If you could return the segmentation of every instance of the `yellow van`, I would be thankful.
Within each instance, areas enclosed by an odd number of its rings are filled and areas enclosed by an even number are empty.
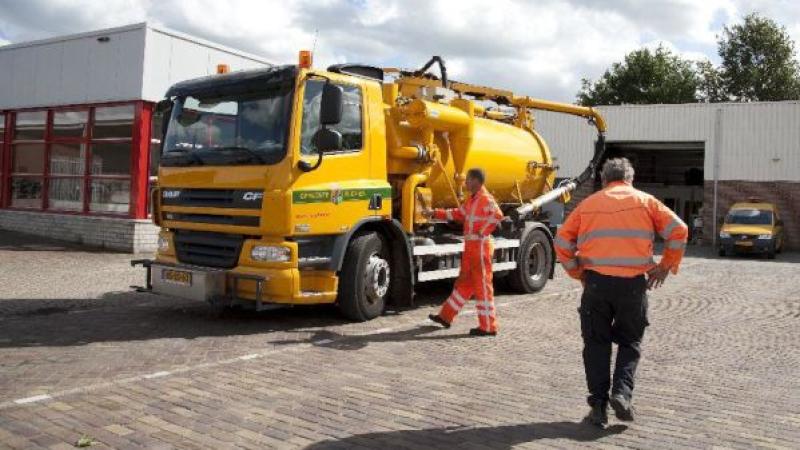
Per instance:
[[[784,239],[783,221],[781,220],[776,205],[769,203],[752,201],[744,203],[737,203],[732,206],[725,218],[719,234],[719,256],[737,253],[754,253],[764,255],[771,259],[775,259],[775,254],[782,250]]]

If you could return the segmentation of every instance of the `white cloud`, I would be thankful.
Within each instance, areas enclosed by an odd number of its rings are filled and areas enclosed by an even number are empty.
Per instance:
[[[790,1],[742,0],[656,0],[645,2],[637,0],[541,0],[536,2],[519,0],[287,0],[104,0],[29,0],[25,2],[0,0],[0,37],[14,42],[137,22],[146,20],[258,54],[278,63],[295,61],[298,49],[311,48],[316,39],[316,65],[348,61],[415,68],[435,54],[445,57],[451,77],[465,81],[512,89],[518,93],[571,102],[583,77],[596,78],[611,64],[638,47],[662,44],[689,59],[716,58],[716,37],[723,23],[732,23],[751,10],[760,11],[784,23],[792,36],[800,42],[800,3]]]

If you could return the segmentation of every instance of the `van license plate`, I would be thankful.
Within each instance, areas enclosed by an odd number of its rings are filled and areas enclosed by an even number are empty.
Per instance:
[[[751,241],[737,241],[736,244],[738,246],[751,247],[753,246],[753,242]]]
[[[170,269],[166,269],[162,271],[162,279],[168,282],[184,286],[192,286],[192,273],[190,272]]]

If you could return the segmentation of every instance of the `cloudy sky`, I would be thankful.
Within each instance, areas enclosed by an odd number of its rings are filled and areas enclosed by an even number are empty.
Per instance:
[[[598,78],[611,62],[620,60],[627,52],[644,46],[653,47],[662,44],[692,59],[707,58],[717,63],[716,38],[724,24],[735,23],[749,11],[757,11],[781,21],[795,40],[800,42],[800,2],[785,0],[605,0],[281,0],[48,0],[0,0],[0,44],[41,38],[147,21],[261,55],[276,63],[295,62],[298,49],[316,47],[315,64],[321,66],[336,62],[355,62],[415,68],[437,53],[445,58],[452,79],[514,89],[518,93],[551,99],[573,101],[583,77]]]

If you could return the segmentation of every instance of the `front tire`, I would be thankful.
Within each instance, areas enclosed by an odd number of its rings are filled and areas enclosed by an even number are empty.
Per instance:
[[[383,313],[388,295],[391,280],[390,267],[387,247],[377,233],[367,233],[356,237],[349,243],[339,278],[338,301],[339,307],[343,315],[353,321],[366,321],[377,317]]]
[[[550,239],[541,229],[534,229],[525,235],[520,245],[517,257],[517,268],[508,274],[507,278],[509,287],[517,293],[524,294],[537,292],[544,288],[553,269],[554,259],[554,252]]]

